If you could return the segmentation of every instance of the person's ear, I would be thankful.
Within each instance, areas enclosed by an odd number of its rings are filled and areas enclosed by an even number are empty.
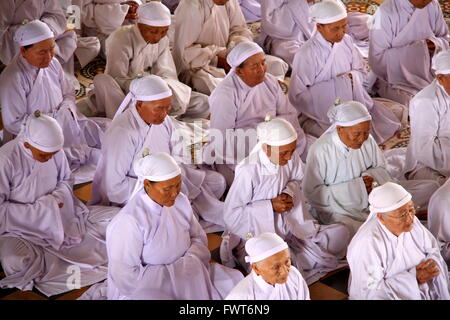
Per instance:
[[[30,149],[30,144],[28,142],[24,142],[24,147],[28,149]]]
[[[268,145],[264,143],[262,146],[263,150],[269,158],[271,155],[271,146]]]
[[[147,193],[149,189],[150,189],[151,185],[150,181],[146,179],[144,181],[144,188]]]
[[[252,270],[258,275],[262,274],[261,273],[256,263],[252,263]]]
[[[142,101],[137,101],[136,104],[136,108],[139,110],[140,109],[142,105]]]
[[[242,68],[237,67],[235,70],[235,71],[238,76],[242,76],[243,75],[243,71]]]
[[[385,224],[385,219],[383,214],[379,213],[377,213],[377,217],[384,226]]]
[[[24,56],[26,52],[26,49],[22,46],[20,47],[20,51],[22,55],[23,56]]]
[[[439,80],[438,81],[442,83],[444,80],[445,76],[443,74],[439,74],[435,77]]]

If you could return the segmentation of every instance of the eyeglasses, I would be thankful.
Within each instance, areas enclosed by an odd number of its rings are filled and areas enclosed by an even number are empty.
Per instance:
[[[390,217],[394,219],[398,219],[404,221],[406,221],[409,216],[410,216],[414,217],[416,213],[420,208],[420,206],[412,206],[407,209],[405,209],[399,212],[401,214],[397,216],[394,216],[386,214],[385,215]]]

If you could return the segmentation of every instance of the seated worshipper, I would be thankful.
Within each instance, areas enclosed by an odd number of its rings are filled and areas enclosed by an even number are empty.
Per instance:
[[[407,111],[405,107],[389,101],[373,100],[365,90],[363,83],[366,72],[363,58],[354,46],[352,38],[345,33],[347,26],[347,13],[344,7],[334,0],[325,0],[311,6],[311,16],[317,24],[317,32],[297,51],[292,68],[292,76],[289,91],[289,99],[301,116],[300,120],[302,127],[306,132],[318,137],[331,125],[327,117],[327,110],[333,105],[338,97],[342,101],[356,100],[364,104],[372,115],[373,123],[371,132],[377,142],[381,143],[392,137],[402,127],[400,118],[406,123]],[[397,113],[392,112],[395,107]]]
[[[348,226],[353,236],[368,216],[368,197],[373,187],[393,180],[386,168],[386,161],[382,152],[369,132],[371,124],[371,116],[365,107],[360,102],[350,101],[330,108],[328,115],[332,125],[311,147],[308,153],[302,189],[308,202],[315,209],[311,212],[321,223],[325,224],[341,222]],[[399,182],[413,194],[414,200],[422,209],[426,209],[429,199],[439,185],[433,180],[407,180]]]
[[[349,280],[349,298],[360,300],[450,300],[448,284],[448,269],[439,251],[439,245],[434,237],[415,216],[415,209],[411,194],[398,184],[388,182],[383,185],[374,189],[369,197],[370,209],[370,215],[349,244],[347,257],[351,273]]]
[[[378,93],[381,97],[388,98],[406,105],[415,94],[430,84],[434,79],[431,68],[431,58],[438,49],[449,49],[448,26],[444,18],[439,2],[435,0],[385,0],[376,12],[370,34],[369,63],[378,80],[376,84]]]
[[[277,234],[287,242],[291,251],[293,263],[302,273],[307,283],[311,284],[328,272],[346,265],[343,261],[350,238],[348,229],[343,224],[337,224],[325,226],[320,225],[308,212],[301,189],[301,181],[303,177],[303,164],[296,149],[297,134],[293,126],[284,119],[277,118],[258,125],[258,144],[253,150],[249,157],[245,159],[237,166],[235,179],[227,195],[225,202],[224,219],[227,229],[231,235],[226,233],[221,245],[221,260],[225,265],[233,266],[234,261],[244,266],[242,259],[244,255],[243,244],[249,237],[265,232],[272,232]],[[236,237],[240,237],[240,243],[235,247]]]
[[[181,81],[189,85],[196,91],[209,95],[224,77],[230,68],[226,58],[231,49],[237,44],[244,41],[252,42],[253,35],[247,27],[245,20],[237,0],[191,0],[180,2],[175,12],[174,59]],[[288,69],[288,64],[277,57],[267,56],[268,72],[275,76],[278,80],[282,81]]]
[[[210,261],[211,257],[207,245],[207,237],[193,213],[187,196],[180,192],[181,188],[182,173],[180,168],[172,157],[162,151],[139,158],[134,165],[134,169],[139,179],[130,200],[108,226],[106,238],[109,263],[108,267],[107,294],[108,299],[176,299],[197,300],[223,299],[243,277],[240,272]]]
[[[179,160],[183,178],[183,191],[190,200],[195,211],[202,219],[221,227],[213,232],[223,229],[223,202],[218,200],[225,191],[226,183],[224,177],[215,171],[198,169],[190,162],[190,154],[186,157],[184,149],[180,147],[176,137],[178,133],[175,128],[171,117],[166,115],[170,112],[172,91],[163,79],[154,75],[150,75],[132,81],[130,85],[130,91],[119,109],[116,117],[106,132],[102,145],[102,155],[97,168],[93,183],[93,204],[124,206],[130,198],[131,193],[136,183],[136,175],[132,166],[133,160],[144,152],[164,152],[174,155]],[[200,221],[204,227],[206,222]]]
[[[0,262],[6,277],[0,280],[0,288],[18,288],[22,290],[30,290],[34,287],[47,296],[52,296],[106,279],[107,275],[107,253],[105,243],[106,225],[117,212],[118,208],[96,207],[87,207],[73,195],[71,173],[62,149],[64,141],[63,131],[55,119],[37,112],[25,118],[21,131],[17,137],[0,148],[0,239]],[[74,272],[79,275],[78,279],[74,279]]]
[[[437,78],[429,85],[419,92],[410,102],[409,111],[411,127],[411,136],[406,155],[406,165],[409,179],[432,179],[437,181],[442,185],[450,174],[450,120],[448,116],[450,109],[450,50],[440,52],[433,57],[433,68]]]
[[[15,40],[20,46],[20,52],[3,71],[0,76],[0,101],[4,131],[4,142],[9,141],[19,133],[21,124],[25,116],[31,114],[38,109],[44,114],[54,117],[60,124],[64,133],[64,149],[70,166],[73,171],[80,169],[75,173],[76,183],[91,181],[100,152],[100,140],[103,133],[98,125],[78,112],[75,102],[75,94],[66,77],[58,60],[54,57],[55,51],[55,45],[54,34],[44,22],[34,19],[17,30]]]
[[[281,237],[274,233],[266,232],[249,239],[246,243],[245,248],[248,255],[245,260],[251,264],[252,272],[237,284],[224,300],[310,300],[309,289],[306,283],[298,269],[291,265],[290,252],[287,244]]]
[[[245,19],[246,23],[252,23],[261,20],[261,0],[238,0],[241,9]]]
[[[107,40],[106,61],[105,73],[96,75],[94,81],[96,107],[106,112],[107,118],[113,118],[120,104],[128,92],[131,81],[139,75],[154,74],[162,78],[167,82],[173,93],[173,99],[171,115],[176,116],[182,115],[197,118],[206,118],[209,114],[209,108],[207,96],[196,92],[192,92],[191,88],[179,81],[177,77],[177,73],[169,46],[169,40],[166,35],[171,23],[170,10],[159,2],[153,1],[139,6],[137,24],[124,26],[112,33]]]
[[[210,128],[218,131],[211,140],[210,148],[214,148],[216,168],[226,177],[228,185],[231,185],[234,175],[234,168],[243,158],[247,157],[256,142],[256,125],[264,120],[267,115],[284,118],[293,125],[299,137],[297,146],[299,154],[305,159],[308,147],[305,135],[298,122],[295,108],[291,105],[274,76],[267,73],[266,56],[261,48],[255,42],[246,42],[237,44],[226,58],[232,69],[225,78],[212,93],[209,99],[211,114]],[[245,146],[236,141],[236,135],[239,140],[239,133],[244,130],[251,140]],[[233,154],[227,154],[229,149],[234,147]],[[309,140],[316,140],[312,136]]]
[[[448,204],[450,199],[450,188],[449,190],[450,183],[448,179],[444,185],[439,188],[432,196],[429,202],[427,220],[427,226],[430,231],[436,238],[439,244],[441,253],[445,261],[450,265],[450,219],[449,215],[450,213]]]

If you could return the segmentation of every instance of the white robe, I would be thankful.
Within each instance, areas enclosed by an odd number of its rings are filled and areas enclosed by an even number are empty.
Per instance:
[[[142,189],[121,211],[111,222],[107,230],[107,246],[109,262],[108,278],[107,282],[108,288],[107,293],[108,299],[176,299],[197,300],[223,299],[243,277],[240,272],[209,261],[211,257],[207,245],[207,237],[193,213],[188,200],[184,194],[180,193],[172,207],[162,207],[151,199]]]
[[[418,219],[414,217],[414,224],[411,232],[404,232],[398,237],[393,234],[381,223],[377,217],[373,216],[366,224],[362,226],[349,245],[347,257],[351,272],[349,282],[349,298],[361,300],[450,300],[448,284],[448,268],[439,252],[439,247],[435,238],[421,223]],[[438,265],[441,272],[438,276],[424,284],[419,285],[416,278],[416,265],[428,259],[433,259]]]
[[[227,296],[224,300],[310,300],[309,289],[300,272],[293,266],[291,266],[286,284],[275,284],[274,286],[268,283],[260,276],[259,276],[253,271],[242,280],[238,284]]]
[[[217,67],[217,53],[224,51],[229,51],[240,42],[252,40],[253,35],[246,25],[245,20],[237,0],[230,0],[224,6],[214,5],[213,0],[187,0],[180,3],[175,12],[175,21],[174,58],[176,66],[180,76],[180,80],[189,85],[195,90],[209,95],[226,75],[224,69]],[[289,66],[279,58],[267,56],[268,72],[276,76],[279,80],[283,80]]]
[[[263,150],[259,149],[253,153],[237,167],[235,179],[228,193],[225,202],[224,219],[228,232],[241,238],[241,244],[246,241],[248,236],[256,236],[264,232],[274,232],[287,241],[291,251],[292,264],[300,270],[307,283],[312,283],[328,272],[346,264],[340,259],[344,258],[347,246],[350,240],[349,232],[345,226],[340,224],[325,226],[320,225],[308,212],[301,189],[301,181],[303,177],[303,164],[297,152],[294,153],[290,161],[284,166],[279,166],[272,163]],[[294,206],[292,210],[279,214],[274,211],[270,200],[285,192],[293,198]],[[234,246],[228,242],[235,240],[224,237],[221,246],[221,260],[226,265],[232,265],[233,261],[237,261],[242,264],[243,255],[235,254],[230,250]]]
[[[95,207],[88,208],[73,195],[71,175],[64,151],[57,152],[49,161],[42,163],[32,158],[31,151],[23,146],[24,138],[20,137],[4,145],[0,150],[0,259],[6,277],[0,281],[0,287],[16,287],[22,290],[31,290],[34,286],[48,296],[62,293],[72,289],[66,285],[71,282],[72,271],[68,268],[79,268],[81,272],[78,285],[85,286],[106,279],[107,257],[105,243],[106,224],[118,212],[117,208]],[[58,203],[64,203],[63,207],[59,208]]]
[[[307,157],[303,189],[306,198],[313,208],[317,219],[326,224],[340,222],[345,224],[351,228],[353,235],[368,217],[368,196],[362,176],[365,174],[369,175],[380,185],[394,180],[386,169],[386,162],[382,152],[371,135],[359,149],[350,149],[340,139],[336,130],[321,136],[311,147]],[[416,180],[414,181],[401,181],[397,182],[413,194],[413,201],[422,208],[426,208],[429,199],[438,186],[437,182],[430,180]]]

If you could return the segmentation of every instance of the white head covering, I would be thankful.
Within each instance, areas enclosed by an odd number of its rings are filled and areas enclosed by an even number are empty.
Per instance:
[[[18,28],[15,34],[14,39],[20,46],[25,46],[33,44],[50,38],[55,38],[53,33],[46,23],[39,20],[34,20],[25,24]]]
[[[44,152],[53,153],[62,149],[64,144],[64,137],[62,129],[56,120],[49,116],[41,114],[37,109],[34,113],[26,117],[22,123],[22,126],[19,135],[23,142],[27,142],[32,146]]]
[[[450,50],[445,50],[440,52],[435,55],[434,56],[432,60],[432,67],[435,71],[436,74],[443,74],[445,75],[450,74]]]
[[[328,110],[327,115],[332,125],[326,130],[326,133],[335,130],[337,126],[349,127],[357,124],[363,122],[371,120],[372,118],[366,107],[362,103],[355,101],[349,101],[333,106]]]
[[[144,151],[141,157],[134,162],[134,171],[138,178],[136,185],[130,199],[137,193],[144,188],[143,184],[144,180],[148,180],[154,182],[165,181],[173,178],[181,174],[181,170],[177,163],[171,156],[166,153],[162,152],[157,152],[149,155]]]
[[[297,133],[291,123],[284,119],[280,118],[275,118],[273,119],[269,119],[257,125],[257,133],[258,141],[262,144],[266,144],[272,146],[283,146],[291,143],[297,140]]]
[[[125,109],[129,104],[131,100],[134,104],[137,101],[154,101],[163,99],[172,96],[172,91],[164,80],[158,76],[154,75],[149,75],[137,78],[132,81],[129,88],[129,92],[119,107],[113,119],[117,118]]]
[[[310,20],[316,23],[323,24],[327,24],[336,22],[343,19],[347,17],[347,13],[346,8],[342,2],[338,0],[325,0],[311,6],[309,12]]]
[[[246,242],[245,247],[248,256],[245,257],[245,261],[249,263],[255,263],[263,260],[283,250],[288,249],[288,245],[281,237],[274,233],[269,232],[265,232],[255,237],[251,238]]]
[[[171,16],[170,11],[165,5],[158,1],[152,1],[139,6],[137,10],[138,19],[138,23],[141,23],[146,25],[159,27],[170,26],[171,22]]]
[[[381,186],[374,188],[369,195],[369,208],[371,214],[380,213],[384,213],[392,211],[397,209],[409,202],[412,198],[411,194],[407,191],[400,185],[392,182],[387,182]]]
[[[232,67],[232,70],[234,70],[247,59],[252,56],[259,53],[264,53],[263,49],[257,44],[253,42],[249,42],[245,41],[247,42],[242,42],[236,45],[230,52],[227,56],[227,60],[228,64]]]

